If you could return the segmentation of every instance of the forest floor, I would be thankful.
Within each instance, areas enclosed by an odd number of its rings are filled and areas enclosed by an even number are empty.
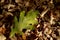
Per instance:
[[[0,40],[60,40],[60,1],[59,0],[0,0]],[[25,30],[25,34],[28,31],[29,33],[28,32],[26,37],[22,37],[22,35],[19,35],[19,34],[15,34],[15,36],[13,38],[9,38],[10,35],[10,32],[11,32],[11,28],[13,26],[13,20],[15,15],[16,16],[19,17],[20,12],[24,10],[25,12],[28,12],[29,10],[33,9],[33,10],[38,10],[39,11],[39,15],[38,15],[39,17],[37,19],[38,20],[38,24],[36,25],[36,28],[34,30],[31,31],[31,30]],[[23,31],[24,31],[24,30]],[[29,34],[29,35],[28,35]]]

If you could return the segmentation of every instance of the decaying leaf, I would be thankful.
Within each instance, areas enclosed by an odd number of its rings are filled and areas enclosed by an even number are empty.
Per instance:
[[[4,35],[0,34],[0,40],[6,40],[6,37]]]

